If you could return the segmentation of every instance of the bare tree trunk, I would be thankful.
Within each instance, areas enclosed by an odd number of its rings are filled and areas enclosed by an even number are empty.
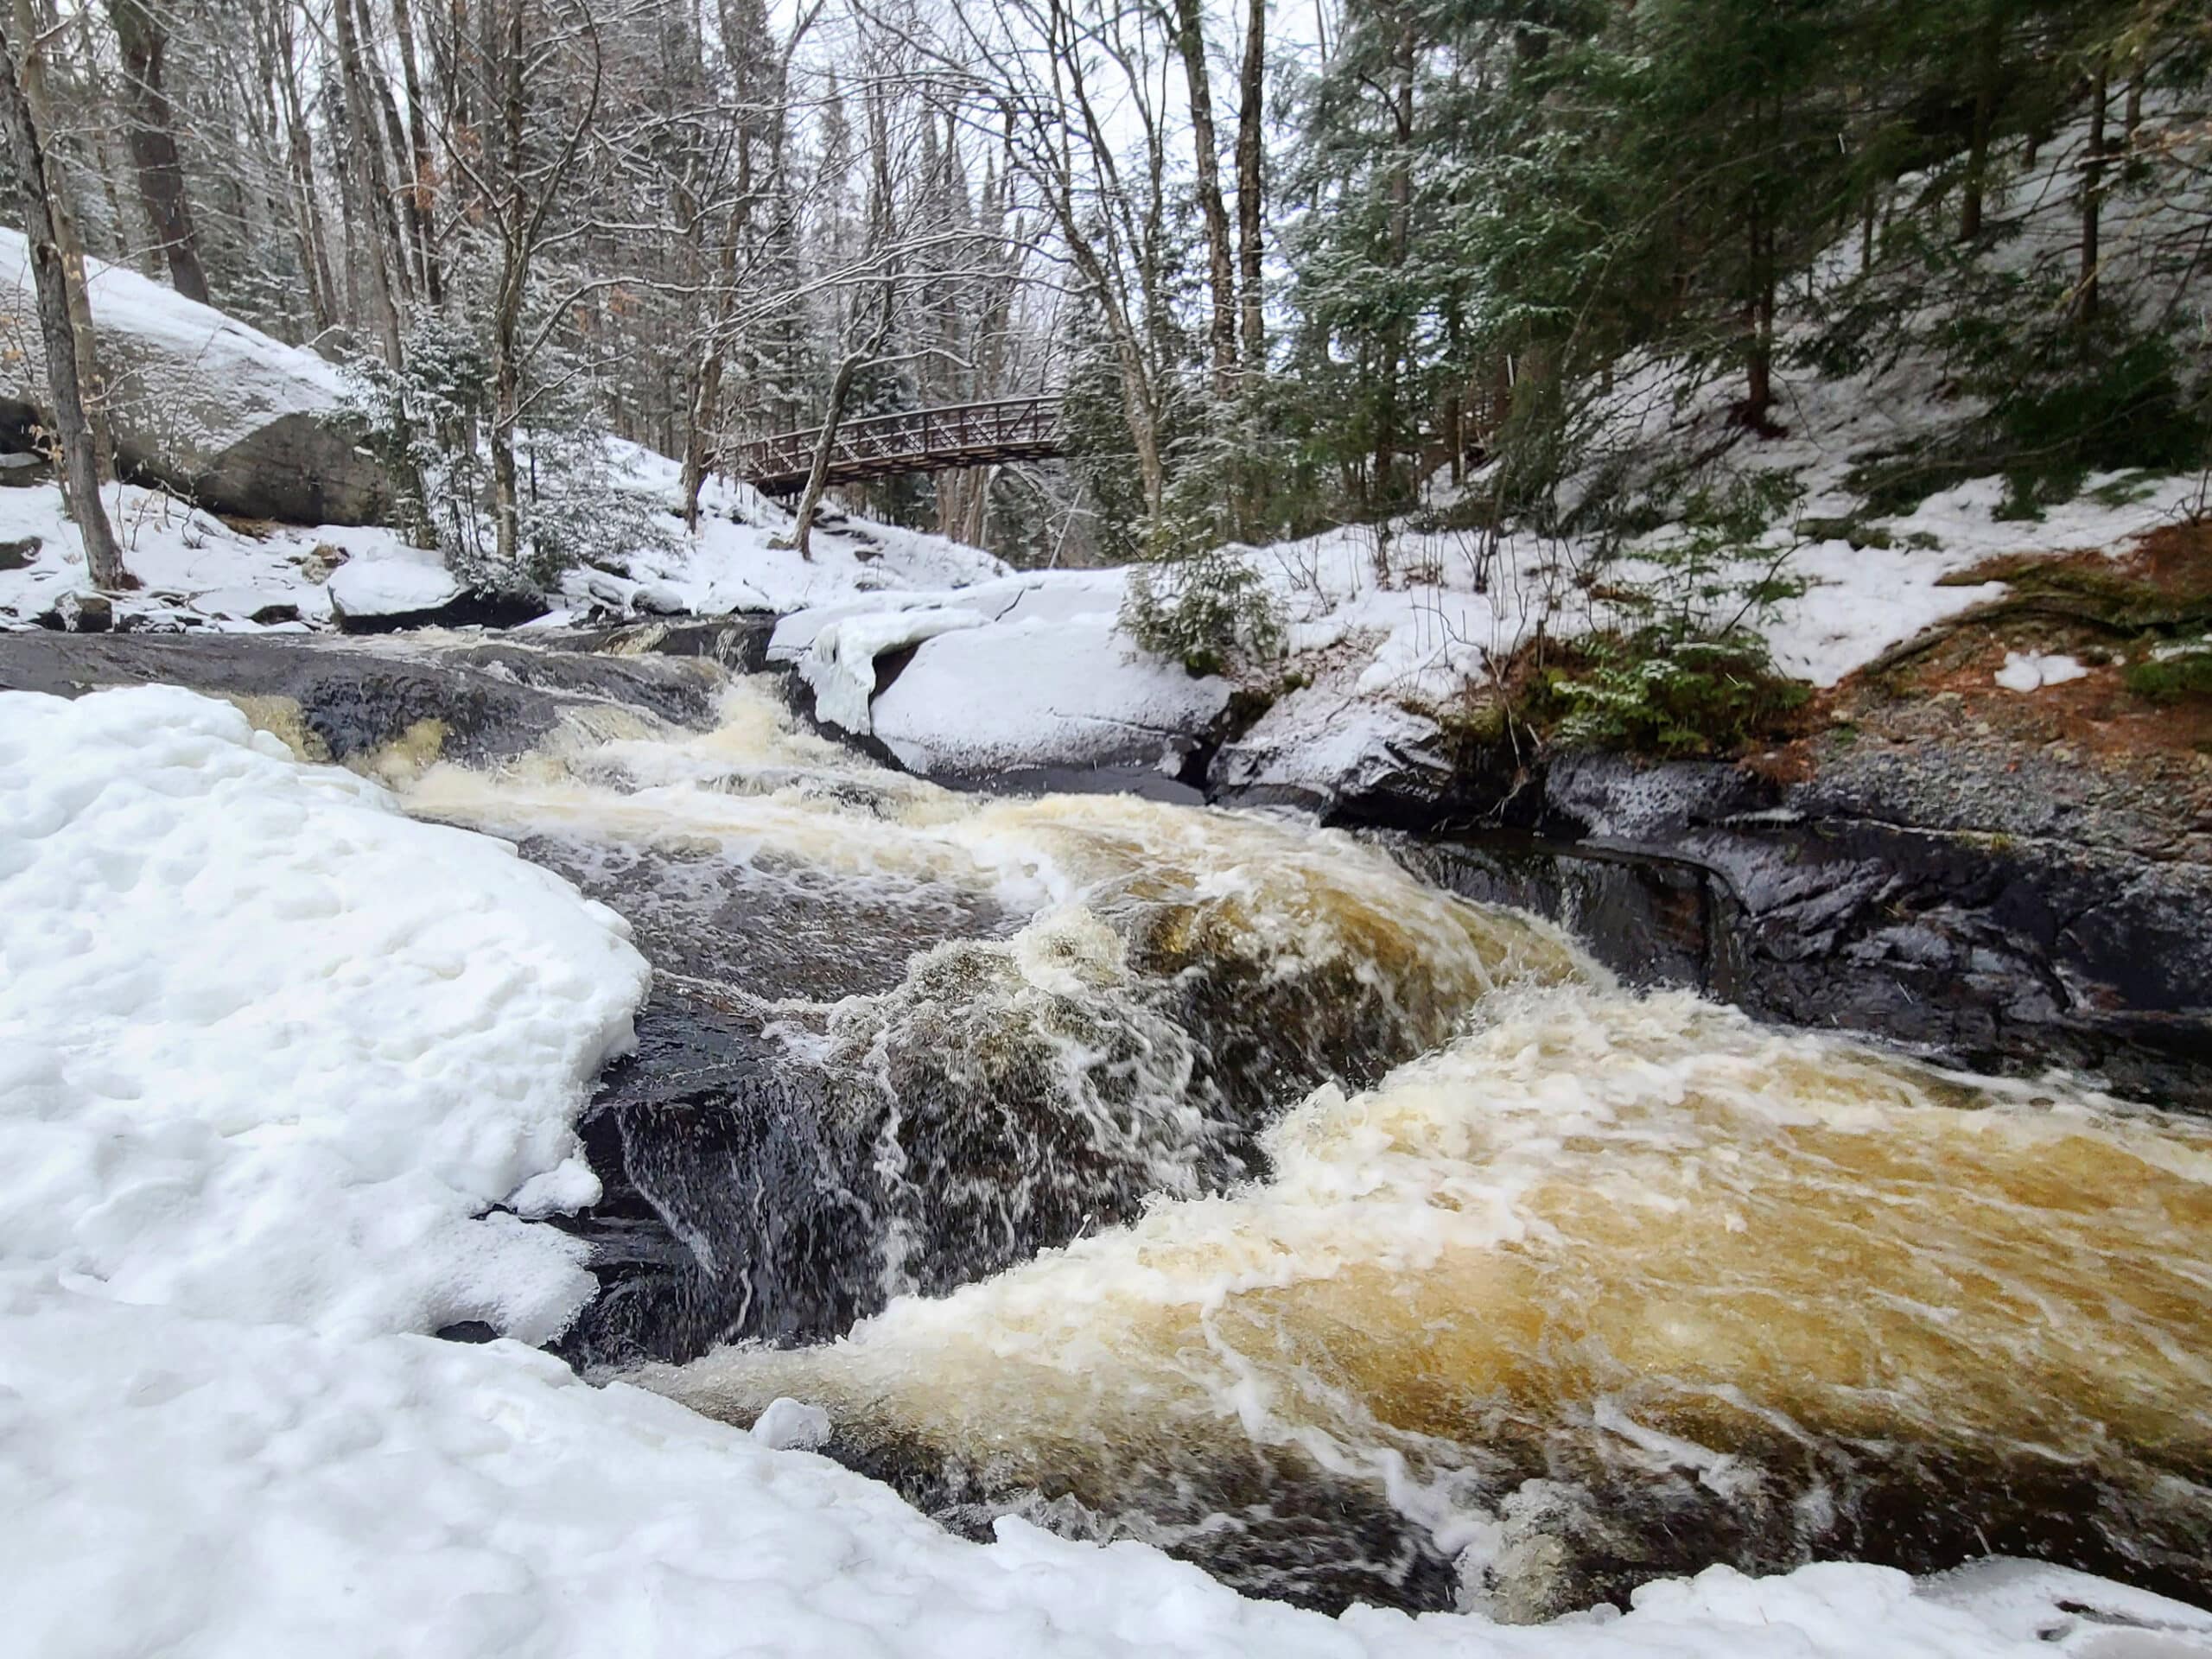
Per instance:
[[[1211,306],[1209,334],[1215,396],[1224,400],[1233,395],[1236,359],[1237,299],[1228,218],[1220,182],[1217,143],[1199,0],[1175,0],[1177,44],[1184,67],[1191,115],[1198,198],[1206,232]]]
[[[508,198],[502,226],[503,261],[496,304],[493,341],[493,404],[490,445],[493,465],[495,555],[500,571],[510,574],[518,570],[520,553],[518,484],[514,449],[520,406],[519,325],[527,283],[530,210],[523,180],[525,115],[523,68],[524,48],[522,0],[506,0],[510,27],[499,62],[502,92],[503,183]]]
[[[373,41],[373,22],[367,0],[355,0],[355,38],[359,46],[363,77],[377,112],[381,115],[383,137],[393,168],[411,174],[410,143],[402,124],[381,57],[368,47]],[[395,230],[395,251],[403,299],[411,303],[417,286],[428,287],[429,228],[422,213],[420,193],[411,177],[404,186],[385,185],[399,226]]]
[[[81,257],[73,261],[66,253],[67,232],[59,222],[66,212],[58,196],[35,112],[44,103],[39,95],[38,32],[27,0],[14,0],[11,14],[0,25],[0,50],[7,60],[0,79],[0,118],[20,194],[49,388],[63,461],[67,505],[79,529],[92,582],[98,588],[112,589],[126,584],[126,571],[99,493],[105,473],[96,416],[79,373],[81,361],[90,357],[90,341],[79,336],[87,315],[81,295],[72,296],[71,283],[82,284]]]
[[[1236,152],[1243,364],[1248,372],[1263,370],[1266,360],[1262,286],[1263,188],[1262,172],[1263,101],[1266,0],[1247,0],[1247,25],[1240,79],[1239,123]]]
[[[686,531],[696,533],[700,496],[709,466],[709,437],[719,409],[725,369],[726,338],[738,300],[735,273],[738,245],[749,223],[753,194],[753,143],[750,131],[740,133],[736,198],[727,234],[718,251],[714,302],[694,383],[686,431],[681,482]]]
[[[880,316],[867,342],[842,359],[831,386],[827,407],[794,522],[793,545],[805,561],[811,559],[810,534],[840,426],[854,382],[860,370],[880,355],[889,335],[894,315],[894,288],[887,281]]]
[[[330,328],[339,321],[339,296],[328,260],[327,244],[313,157],[313,145],[293,55],[289,0],[277,0],[264,12],[260,34],[262,48],[268,60],[264,71],[273,79],[279,96],[286,133],[292,215],[302,273],[318,332]]]
[[[332,9],[346,123],[346,153],[368,226],[375,318],[387,364],[396,369],[403,363],[401,293],[406,267],[393,214],[393,203],[374,118],[373,97],[362,61],[352,0],[336,0]]]
[[[434,172],[427,117],[417,59],[410,0],[392,0],[391,10],[408,109],[408,127],[410,157],[410,218],[416,232],[426,298],[433,308],[442,305],[442,274],[435,238],[435,204],[432,181]]]
[[[1415,57],[1414,23],[1408,16],[1401,22],[1393,51],[1393,84],[1389,98],[1398,152],[1389,182],[1389,263],[1393,270],[1403,267],[1410,242],[1411,183]],[[1394,476],[1398,413],[1397,381],[1407,346],[1403,324],[1395,324],[1387,333],[1380,372],[1383,397],[1375,434],[1373,490],[1378,507],[1388,501]]]
[[[157,18],[143,0],[108,0],[108,12],[120,46],[130,117],[128,138],[143,203],[179,294],[205,303],[209,294],[199,252],[197,233],[185,187],[164,77],[167,38]]]
[[[2091,87],[2090,121],[2084,169],[2082,208],[2082,241],[2078,314],[2084,325],[2095,323],[2100,315],[2101,218],[2106,155],[2109,61],[2101,58],[2094,73]]]
[[[1975,53],[1975,93],[1959,235],[1962,242],[1976,242],[1982,234],[1988,168],[2002,42],[2001,24],[1993,9],[1986,14],[1977,36]]]

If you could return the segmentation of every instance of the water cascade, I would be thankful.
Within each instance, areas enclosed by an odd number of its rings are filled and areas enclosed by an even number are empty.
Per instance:
[[[568,722],[524,760],[498,768],[410,767],[410,810],[508,835],[630,918],[660,977],[635,1060],[613,1075],[588,1129],[608,1199],[583,1223],[607,1289],[566,1341],[570,1357],[744,1424],[785,1395],[829,1412],[832,1455],[889,1479],[948,1524],[980,1534],[1005,1512],[1085,1535],[1150,1539],[1248,1589],[1328,1607],[1358,1599],[1541,1617],[1718,1560],[1761,1568],[1838,1555],[1932,1568],[1994,1551],[2045,1555],[2201,1599],[2212,1582],[2212,1128],[2054,1078],[2034,1084],[1966,1077],[1853,1040],[1771,1030],[1683,994],[1624,991],[1546,924],[1427,887],[1378,846],[1299,824],[1097,794],[995,799],[947,792],[798,731],[762,683],[737,679],[705,734],[628,714]]]

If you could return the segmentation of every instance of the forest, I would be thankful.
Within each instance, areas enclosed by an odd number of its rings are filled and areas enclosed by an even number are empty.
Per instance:
[[[1599,466],[1618,379],[1662,364],[1665,396],[1721,383],[1751,447],[1789,428],[1777,375],[1842,375],[1916,354],[1961,406],[1959,420],[1859,479],[1870,501],[1906,501],[1956,479],[2003,473],[2029,507],[2103,468],[2201,466],[2206,452],[2207,88],[2212,22],[2180,0],[1324,0],[1303,5],[891,0],[8,0],[13,163],[65,255],[123,263],[352,368],[360,428],[403,480],[406,521],[457,564],[504,583],[543,583],[620,513],[597,446],[608,432],[682,461],[685,515],[746,439],[877,414],[1049,391],[1062,398],[1067,460],[885,481],[855,493],[868,514],[988,547],[1016,565],[1176,559],[1401,514],[1440,481],[1460,521],[1628,524],[1758,492],[1756,465],[1721,482]]]

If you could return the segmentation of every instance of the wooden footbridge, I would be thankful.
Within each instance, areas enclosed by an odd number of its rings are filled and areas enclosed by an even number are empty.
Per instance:
[[[1057,396],[1042,395],[969,404],[938,407],[844,422],[836,428],[825,481],[832,486],[899,474],[932,472],[1058,456],[1062,453]],[[820,428],[753,440],[739,448],[736,475],[769,495],[796,495],[805,486],[821,434]]]

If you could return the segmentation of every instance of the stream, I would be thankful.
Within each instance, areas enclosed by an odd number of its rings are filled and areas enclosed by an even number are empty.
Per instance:
[[[1930,1572],[1993,1554],[2044,1558],[2201,1603],[2212,1592],[2212,1122],[2105,1096],[2077,1079],[1974,1077],[1864,1040],[1764,1024],[1649,977],[1741,995],[1698,925],[1704,888],[1672,870],[1460,848],[1123,792],[991,794],[941,789],[810,733],[753,662],[759,629],[697,630],[697,655],[425,636],[387,643],[0,639],[0,682],[54,690],[171,678],[231,697],[302,754],[382,776],[414,815],[499,834],[626,917],[656,975],[634,1054],[608,1070],[581,1127],[604,1195],[570,1219],[601,1287],[556,1349],[589,1378],[639,1383],[742,1426],[787,1399],[827,1414],[823,1453],[886,1481],[949,1529],[981,1539],[1009,1515],[1083,1539],[1148,1541],[1245,1591],[1315,1607],[1471,1608],[1527,1620],[1621,1600],[1640,1582],[1725,1562],[1753,1572],[1848,1558]],[[1464,897],[1437,881],[1576,916],[1584,943],[1523,910]]]
[[[1008,1513],[1076,1536],[1153,1541],[1245,1590],[1315,1606],[1481,1607],[1503,1618],[1547,1618],[1716,1560],[1757,1571],[1842,1556],[1929,1570],[1993,1552],[2050,1558],[2198,1600],[2212,1592],[2212,1128],[2068,1084],[1973,1077],[1856,1040],[1769,1028],[1684,992],[1628,989],[1551,925],[1431,887],[1379,840],[1121,794],[979,797],[895,773],[797,726],[768,679],[735,677],[703,733],[622,709],[573,716],[504,764],[396,763],[410,811],[504,835],[629,918],[658,976],[635,1057],[610,1072],[585,1128],[607,1197],[578,1221],[604,1287],[562,1347],[589,1375],[635,1381],[742,1425],[787,1395],[829,1414],[827,1454],[888,1481],[944,1524],[980,1537]]]

